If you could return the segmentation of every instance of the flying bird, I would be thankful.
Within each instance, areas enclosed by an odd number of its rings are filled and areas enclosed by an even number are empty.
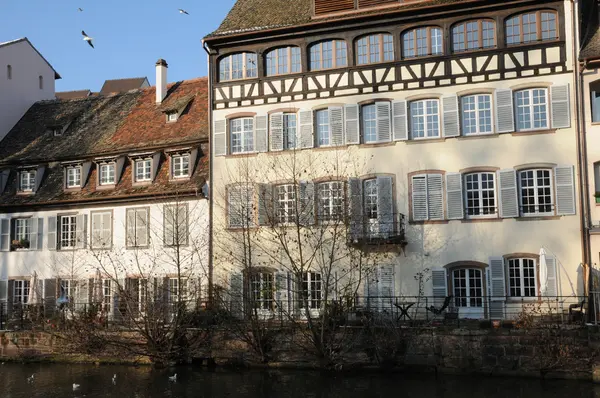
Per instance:
[[[93,49],[94,47],[92,42],[92,38],[88,36],[85,32],[85,31],[82,30],[83,40],[87,42]]]
[[[84,10],[83,9],[79,7],[78,10],[79,12],[83,12]]]
[[[176,372],[173,376],[169,376],[168,380],[171,382],[176,382],[177,378],[177,374]]]
[[[73,383],[73,391],[75,391],[79,389],[80,387],[80,385],[75,383]]]
[[[178,9],[180,14],[184,14],[189,15],[189,13],[183,9]]]

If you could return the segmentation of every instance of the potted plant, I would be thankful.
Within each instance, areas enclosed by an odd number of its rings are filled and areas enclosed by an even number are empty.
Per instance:
[[[12,240],[11,245],[11,249],[14,250],[23,249],[27,249],[30,247],[30,243],[29,240],[25,239],[20,239],[22,240]]]

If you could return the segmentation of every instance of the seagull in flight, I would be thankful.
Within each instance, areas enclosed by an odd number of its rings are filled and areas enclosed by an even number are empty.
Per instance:
[[[168,382],[176,382],[177,378],[177,374],[176,372],[173,376],[169,376],[168,380],[170,381]]]
[[[94,47],[92,42],[92,38],[88,36],[85,32],[85,31],[82,30],[83,40],[87,42],[93,49]]]
[[[180,14],[184,14],[189,15],[189,14],[186,10],[182,9],[178,9]]]
[[[83,12],[84,10],[83,9],[79,7],[78,10],[79,12]]]

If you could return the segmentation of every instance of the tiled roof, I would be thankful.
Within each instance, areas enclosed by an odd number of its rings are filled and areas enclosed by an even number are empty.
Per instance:
[[[581,50],[579,58],[583,60],[590,59],[596,59],[600,58],[600,28],[598,28],[595,33],[592,37],[586,44],[582,50]]]
[[[320,22],[329,22],[344,19],[371,15],[392,13],[433,6],[457,3],[470,3],[477,0],[427,0],[403,3],[399,3],[396,7],[366,9],[362,12],[340,13],[326,17],[312,18],[312,0],[237,0],[235,4],[217,30],[207,36],[206,40],[218,36],[225,36],[243,33],[248,33]]]
[[[0,43],[0,48],[22,42],[27,42],[33,49],[41,57],[44,62],[46,62],[49,67],[53,70],[55,75],[55,79],[61,79],[61,77],[52,66],[44,57],[33,45],[28,39],[29,38],[25,37],[22,38],[10,41]]]
[[[90,90],[73,90],[75,91],[70,91],[56,92],[55,95],[57,99],[67,100],[68,99],[76,99],[89,97],[92,94]]]
[[[101,95],[106,95],[118,93],[123,93],[134,89],[138,89],[143,88],[144,83],[148,81],[146,77],[139,77],[137,78],[130,78],[120,79],[106,80],[103,85],[99,93]]]

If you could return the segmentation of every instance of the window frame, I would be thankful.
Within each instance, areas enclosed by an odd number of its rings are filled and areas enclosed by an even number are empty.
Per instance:
[[[13,224],[12,226],[12,230],[10,234],[11,238],[11,251],[20,251],[35,250],[31,246],[31,236],[33,235],[32,228],[32,223],[38,220],[30,217],[20,217],[12,219]],[[14,240],[19,241],[19,243],[24,240],[28,242],[29,245],[26,247],[20,247],[12,248],[12,241]],[[23,230],[25,233],[20,233],[19,229]]]
[[[514,108],[515,130],[518,132],[537,131],[550,129],[550,105],[549,89],[545,87],[532,87],[515,91],[513,100],[514,102]],[[544,105],[545,109],[545,127],[535,127],[535,107],[542,104],[534,104],[534,93],[536,90],[540,90],[544,92],[544,97],[545,101]],[[519,110],[521,108],[529,109],[528,121],[531,127],[527,128],[521,128],[519,121]],[[527,97],[529,104],[520,106],[518,103],[518,96],[524,93],[528,93]]]
[[[228,54],[222,57],[218,61],[218,81],[223,82],[234,81],[247,79],[258,78],[258,58],[256,53],[252,52],[235,52],[237,53]],[[241,53],[243,61],[242,64],[242,78],[233,78],[233,56],[240,55]],[[228,78],[223,78],[222,71],[222,62],[227,62]],[[254,68],[248,68],[248,63],[252,64],[252,61],[254,61]],[[249,62],[248,55],[253,56],[252,58]],[[252,71],[256,71],[252,74],[249,74],[248,71]]]
[[[387,32],[382,32],[378,33],[373,33],[360,36],[355,39],[355,43],[354,45],[356,66],[358,66],[391,62],[395,61],[394,35]],[[371,38],[376,36],[379,42],[375,44],[378,48],[377,51],[378,59],[374,61],[371,60],[372,55],[371,48]],[[359,50],[362,46],[360,41],[365,40],[365,44],[366,52],[364,56],[366,58],[366,62],[360,62],[361,54]],[[386,51],[386,39],[388,39],[391,38],[391,58],[386,59],[386,54],[390,55],[390,51]]]
[[[346,40],[342,39],[327,39],[318,42],[312,43],[308,46],[308,54],[309,58],[308,67],[309,71],[315,71],[328,70],[348,67],[348,46]],[[331,43],[331,67],[324,67],[324,55],[325,51],[323,49],[325,43]],[[343,54],[343,57],[338,57],[338,50]],[[339,44],[343,45],[343,48],[338,49],[338,43]],[[314,54],[318,54],[318,60],[316,61]],[[313,66],[314,62],[318,62],[319,66]],[[312,50],[318,47],[318,51],[314,51]]]
[[[494,123],[494,108],[493,95],[489,93],[477,93],[473,94],[468,94],[460,97],[460,106],[461,136],[473,136],[494,134],[495,130]],[[474,112],[475,116],[476,133],[468,133],[464,130],[466,125],[465,118],[465,114],[468,112]],[[490,131],[488,132],[481,131],[481,113],[489,110],[490,120]],[[464,107],[466,98],[474,98],[474,103],[475,109],[471,110],[465,111]],[[479,98],[484,96],[489,97],[489,109],[481,109],[480,106]]]
[[[472,19],[461,21],[451,26],[450,35],[452,39],[452,53],[462,53],[474,51],[478,51],[497,48],[498,44],[498,35],[496,23],[493,19],[487,18],[481,18],[477,19]],[[477,35],[478,47],[474,48],[469,48],[468,32],[467,25],[475,22],[477,23]],[[484,46],[484,29],[483,22],[491,23],[493,28],[492,30],[493,34],[493,45],[489,46]],[[464,49],[456,49],[455,35],[462,35],[462,42],[464,46]],[[454,31],[462,26],[464,31],[460,33]]]
[[[173,112],[166,112],[167,122],[172,123],[178,120],[179,114],[179,112],[175,111],[171,111]]]
[[[57,245],[59,250],[77,250],[77,214],[67,214],[58,216],[58,230],[57,232],[59,236]],[[67,224],[62,220],[68,220]],[[65,232],[65,227],[68,229]]]
[[[333,180],[335,181],[323,181],[315,184],[318,204],[317,220],[322,224],[343,222],[345,217],[346,192],[345,181]],[[339,213],[336,214],[333,210],[339,207]],[[323,186],[328,186],[327,190],[321,190]],[[342,194],[338,196],[334,195],[335,192]],[[336,188],[332,188],[333,185],[340,185]],[[325,192],[329,194],[326,196],[321,195]],[[337,204],[337,200],[341,200],[341,203]],[[325,213],[324,209],[328,209],[327,214]]]
[[[114,226],[114,215],[113,210],[101,210],[97,211],[90,211],[90,224],[91,228],[90,235],[90,248],[96,250],[106,250],[111,249],[113,244]],[[102,245],[102,232],[100,237],[95,236],[94,233],[95,229],[94,216],[98,215],[102,216],[109,213],[110,217],[110,239],[106,245]],[[106,230],[103,221],[99,227],[100,231]]]
[[[486,296],[485,291],[485,274],[482,268],[463,266],[450,269],[449,271],[452,290],[452,294],[454,297],[454,305],[459,308],[475,308],[480,309],[483,311],[485,307],[484,297]],[[465,279],[465,286],[457,286],[455,273],[459,272],[461,271],[465,271],[464,281]],[[478,278],[481,283],[481,287],[471,286],[471,280],[476,278]],[[476,295],[471,296],[471,292],[475,289],[481,289],[481,296]],[[464,290],[467,296],[457,295],[457,289]],[[473,271],[480,274],[473,277],[469,274]],[[457,278],[462,279],[460,275]]]
[[[505,45],[508,47],[513,46],[559,40],[560,36],[559,21],[558,13],[556,10],[548,9],[539,9],[537,10],[530,10],[515,14],[505,18],[503,25],[505,36]],[[556,37],[552,38],[543,39],[542,20],[542,15],[543,13],[553,14],[555,23]],[[537,39],[528,41],[524,41],[524,29],[523,16],[534,14],[536,19],[535,21],[536,29],[535,34]],[[518,20],[519,38],[518,42],[509,43],[508,26],[509,22],[517,18]],[[515,36],[513,35],[509,37]]]
[[[180,247],[189,245],[190,238],[189,217],[189,208],[187,202],[182,204],[165,204],[163,207],[163,242],[166,247]],[[167,223],[168,211],[172,215],[176,215],[173,218],[173,235],[168,237],[167,228]],[[179,219],[180,209],[184,209],[185,220],[183,225]],[[183,239],[176,239],[176,231],[183,233],[184,237]],[[179,222],[179,224],[175,225],[175,221]]]
[[[112,161],[108,162],[102,162],[98,163],[98,186],[112,186],[116,185],[116,179],[117,181],[116,172],[116,162]],[[107,177],[111,176],[109,172],[107,176],[105,175],[107,171],[110,171],[111,167],[113,171],[112,176],[112,180]]]
[[[283,150],[291,150],[298,149],[298,117],[297,113],[293,112],[284,112],[282,116],[283,125],[282,126]],[[290,119],[293,115],[294,121],[294,127],[290,127]],[[293,140],[290,140],[290,129],[294,130]],[[293,142],[293,144],[289,143]]]
[[[234,184],[227,186],[227,199],[226,203],[227,217],[227,223],[228,229],[233,229],[252,228],[257,226],[255,203],[255,199],[256,191],[253,185]],[[235,204],[232,195],[238,196],[240,200],[239,209],[235,209]],[[239,223],[233,223],[234,218],[239,218]]]
[[[274,195],[275,214],[278,225],[292,225],[297,221],[296,216],[298,213],[298,208],[297,210],[299,195],[299,188],[294,184],[280,184],[274,186]],[[281,192],[282,188],[285,192]],[[283,209],[284,213],[280,213]],[[283,198],[280,196],[283,195]]]
[[[407,29],[401,33],[402,59],[409,59],[439,56],[444,55],[444,30],[438,26],[433,25],[431,26],[419,26]],[[418,49],[419,49],[418,44],[417,31],[421,30],[425,28],[427,47],[427,53],[420,55]],[[432,31],[437,29],[440,33],[440,51],[436,53],[433,53],[433,39]],[[412,50],[415,55],[407,55],[407,51],[406,38],[412,35],[412,41],[413,45]]]
[[[138,158],[133,161],[134,168],[133,172],[134,176],[134,182],[139,183],[152,182],[152,169],[153,163],[152,165],[153,159],[150,157],[145,157],[143,158]],[[141,163],[143,170],[143,177],[139,179],[139,167]],[[148,175],[146,178],[146,174]]]
[[[554,216],[556,204],[555,201],[555,192],[553,170],[550,168],[526,168],[528,169],[517,170],[517,180],[519,203],[519,213],[521,217],[535,217]],[[550,204],[545,204],[542,206],[550,206],[550,212],[539,212],[539,189],[542,188],[538,184],[538,178],[537,173],[540,171],[548,172],[549,186],[541,186],[544,188],[548,187],[550,191],[549,195],[550,199]],[[535,204],[525,206],[523,203],[523,195],[522,174],[527,172],[534,172],[533,181],[535,185],[526,187],[526,189],[532,189],[534,193],[533,197]],[[525,212],[524,209],[533,206],[537,210],[534,212]]]
[[[35,190],[37,173],[35,169],[26,169],[19,171],[19,192],[26,193],[33,193]],[[24,179],[25,175],[26,176],[25,180]]]
[[[366,104],[360,106],[360,122],[361,136],[361,140],[363,144],[370,144],[379,142],[377,135],[377,104],[375,102]],[[368,122],[374,125],[368,125],[369,129],[374,128],[374,139],[367,140],[367,122]],[[365,114],[365,109],[368,109],[372,110],[372,119],[367,120]]]
[[[538,296],[538,284],[539,262],[536,258],[530,257],[514,257],[505,259],[505,268],[507,283],[507,297],[528,300],[535,300]],[[525,272],[524,262],[525,260],[533,262],[533,276],[525,276]],[[518,263],[519,276],[515,277],[511,277],[511,262],[515,262],[516,260]],[[528,289],[532,289],[532,286],[525,287],[525,279],[533,279],[534,284],[533,287],[533,295],[522,294]],[[513,281],[518,278],[519,286],[513,286]],[[513,294],[513,289],[519,289],[519,294]]]
[[[335,146],[332,144],[331,129],[331,120],[329,108],[323,108],[314,110],[313,120],[316,142],[316,147],[330,147]],[[326,126],[327,128],[327,143],[321,143],[325,137],[321,137],[321,132],[320,128]],[[324,115],[322,114],[327,114],[327,123],[320,123],[319,119],[319,115]]]
[[[229,135],[229,151],[231,155],[237,154],[254,153],[254,117],[239,117],[237,118],[232,118],[227,120]],[[234,145],[234,134],[239,134],[240,145]],[[233,132],[234,128],[233,124],[240,122],[240,131]],[[238,146],[240,150],[235,150]],[[248,124],[244,123],[248,120]]]
[[[302,73],[302,50],[300,46],[292,45],[288,46],[281,46],[272,48],[265,52],[264,59],[264,66],[265,64],[264,72],[266,77],[280,76],[298,73]],[[287,54],[286,53],[282,59],[280,52],[281,50],[286,50]],[[274,63],[275,72],[271,73],[271,63]],[[294,54],[294,50],[298,50],[298,54]],[[280,68],[284,68],[285,70],[281,72]],[[283,59],[286,63],[281,63]]]
[[[247,274],[249,278],[248,277],[249,296],[252,302],[252,309],[260,311],[273,311],[275,307],[275,273],[270,271],[258,271]]]
[[[20,305],[24,305],[28,304],[29,297],[31,288],[31,281],[27,279],[18,279],[13,281],[13,293],[12,291],[13,299],[13,304]],[[17,290],[19,290],[21,294],[17,294]]]
[[[418,140],[437,139],[441,138],[442,129],[441,122],[440,98],[423,98],[425,99],[420,99],[409,102],[408,110],[409,114],[409,118],[410,134],[412,140]],[[423,117],[423,136],[416,137],[413,119],[416,115],[413,115],[413,105],[424,103],[423,110],[423,115],[418,115],[415,117]],[[437,135],[433,136],[429,136],[429,130],[427,118],[434,115],[437,115]],[[431,101],[435,101],[437,108],[437,112],[429,114],[427,104]]]
[[[151,235],[150,234],[150,207],[135,207],[131,208],[126,208],[126,228],[125,233],[126,247],[132,249],[149,247],[151,243],[150,242]],[[143,228],[146,238],[146,244],[138,244],[138,231],[143,230],[137,226],[138,218],[138,212],[144,212],[146,219],[146,224],[145,228]],[[129,236],[129,231],[130,227],[128,224],[128,212],[134,212],[134,217],[135,223],[133,227],[134,234],[133,241]]]
[[[178,180],[190,178],[191,172],[191,154],[188,152],[184,152],[180,153],[174,153],[170,155],[170,171],[171,179]],[[187,157],[187,173],[182,173],[185,169],[184,165],[184,161]],[[178,167],[178,162],[180,164]]]
[[[465,173],[461,176],[463,180],[464,210],[465,218],[470,219],[481,219],[498,218],[499,215],[496,173],[491,171],[475,171],[473,172]],[[481,214],[481,211],[491,207],[489,206],[483,206],[484,199],[483,194],[486,192],[492,192],[494,202],[493,213],[489,214]],[[492,176],[491,180],[493,185],[492,189],[485,189],[482,187],[483,183],[482,178],[483,174]],[[478,192],[478,197],[477,201],[478,203],[477,207],[469,207],[469,192]],[[469,189],[467,180],[469,176],[473,176],[478,175],[477,183],[479,188],[475,189]],[[480,214],[469,214],[470,209],[476,209]]]
[[[81,188],[82,186],[83,175],[82,166],[80,165],[71,165],[65,167],[65,185],[66,189],[72,189]],[[75,184],[76,180],[74,178],[73,183],[71,183],[70,172],[76,172],[74,171],[78,171],[79,175],[79,182]]]
[[[299,305],[299,309],[306,309],[304,305],[306,299],[308,310],[320,310],[322,307],[323,301],[323,279],[321,273],[312,271],[302,272],[301,287],[302,296]]]

